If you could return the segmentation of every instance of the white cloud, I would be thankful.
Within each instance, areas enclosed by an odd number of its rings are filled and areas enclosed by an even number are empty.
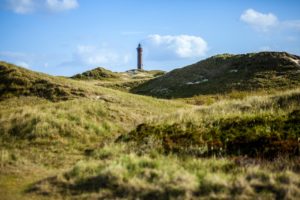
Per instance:
[[[22,14],[26,14],[32,12],[35,8],[35,4],[33,0],[7,0],[7,4],[8,8],[15,12],[15,13]]]
[[[47,0],[47,7],[52,11],[61,11],[74,9],[78,7],[79,5],[77,1],[78,0]]]
[[[9,9],[16,13],[21,14],[25,14],[32,13],[38,11],[46,11],[57,12],[69,10],[77,8],[79,5],[77,1],[78,0],[6,0],[6,4],[8,8]]]
[[[261,13],[252,9],[247,9],[249,10],[244,11],[240,17],[240,20],[250,25],[257,30],[265,32],[278,25],[278,20],[276,16],[274,14],[270,13]]]
[[[149,35],[146,39],[144,43],[147,50],[150,58],[159,60],[163,60],[183,58],[192,58],[204,56],[208,50],[208,46],[206,41],[199,36],[183,35],[171,36],[173,35],[161,35],[155,34],[153,35]]]
[[[252,9],[247,9],[249,10],[244,11],[240,17],[240,20],[246,23],[251,26],[258,31],[266,32],[272,30],[274,30],[274,28],[278,28],[278,30],[293,30],[300,31],[300,20],[290,20],[282,21],[277,18],[277,16],[272,13],[261,13]]]
[[[113,65],[126,64],[129,62],[130,58],[129,54],[121,55],[120,54],[105,48],[100,48],[95,46],[83,45],[79,45],[76,51],[73,56],[73,59],[72,63],[82,64],[92,66],[109,66]]]

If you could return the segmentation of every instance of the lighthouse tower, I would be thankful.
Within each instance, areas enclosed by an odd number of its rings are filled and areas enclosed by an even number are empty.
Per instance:
[[[142,70],[143,68],[142,69],[143,65],[142,58],[142,52],[143,50],[140,43],[137,48],[137,68],[138,70]]]

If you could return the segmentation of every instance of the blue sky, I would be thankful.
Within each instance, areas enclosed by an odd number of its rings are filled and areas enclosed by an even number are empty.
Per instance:
[[[207,1],[189,0],[79,0],[0,0],[0,23],[1,27],[0,48],[0,60],[11,62],[30,69],[55,75],[63,75],[67,76],[100,66],[116,71],[124,71],[136,67],[136,46],[140,41],[144,48],[144,69],[155,69],[170,70],[190,64],[219,53],[231,53],[235,54],[262,51],[286,51],[300,56],[300,1],[294,0],[260,0],[244,1],[233,0],[229,1],[213,0]]]

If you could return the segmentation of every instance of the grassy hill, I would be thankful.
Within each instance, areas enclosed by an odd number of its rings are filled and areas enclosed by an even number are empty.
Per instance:
[[[160,76],[164,74],[166,72],[159,70],[149,70],[151,71],[143,70],[134,70],[136,69],[125,71],[127,72],[113,72],[102,67],[97,67],[97,68],[84,72],[80,74],[77,74],[71,77],[72,78],[76,79],[89,80],[103,80],[110,81],[121,80],[125,81],[138,79],[148,79]]]
[[[210,102],[206,100],[200,106],[187,104],[187,100],[165,100],[133,94],[101,86],[102,80],[87,80],[56,77],[30,71],[11,64],[1,62],[0,67],[0,197],[5,200],[30,199],[176,199],[300,199],[300,162],[299,158],[300,118],[300,88],[276,90],[272,94],[260,93],[236,92],[234,96],[229,95]],[[106,81],[114,84],[118,81]]]
[[[100,86],[104,87],[111,88],[123,91],[128,91],[140,85],[141,84],[146,82],[153,78],[158,77],[164,74],[165,74],[165,72],[160,70],[149,70],[151,71],[143,70],[134,70],[136,69],[125,71],[127,72],[113,72],[104,68],[100,67],[72,76],[71,78],[79,80],[85,80],[94,81],[94,84]]]
[[[0,76],[1,80],[0,85],[0,99],[3,99],[15,96],[36,96],[53,101],[68,100],[81,97],[99,96],[100,94],[86,87],[86,83],[93,85],[127,91],[152,78],[162,75],[164,72],[159,70],[145,71],[132,70],[120,73],[112,72],[103,68],[97,68],[71,77],[72,79],[61,77],[54,77],[41,73],[35,72],[4,62],[0,62]],[[77,84],[80,80],[82,84]],[[89,82],[85,81],[89,80]],[[79,81],[72,81],[77,80]]]
[[[41,73],[33,72],[29,70],[4,62],[0,62],[0,80],[1,78],[0,87],[0,99],[4,99],[12,97],[21,96],[36,96],[47,99],[53,101],[67,100],[72,99],[78,97],[82,97],[87,96],[92,94],[79,85],[77,86],[75,82],[62,77],[54,77]]]
[[[207,94],[222,94],[234,91],[279,90],[296,87],[300,85],[300,57],[295,55],[290,54],[283,52],[261,52],[259,53],[254,53],[237,55],[225,54],[214,56],[207,59],[183,68],[173,70],[165,75],[149,81],[132,89],[132,92],[140,94],[148,95],[165,98],[191,97],[196,95]]]
[[[29,134],[28,138],[35,139],[34,133],[36,132],[42,135],[42,139],[47,139],[46,135],[53,137],[51,128],[53,128],[57,138],[59,134],[75,135],[73,133],[83,133],[87,130],[96,134],[106,130],[117,133],[119,131],[110,130],[110,126],[118,129],[118,123],[122,123],[122,128],[131,127],[138,123],[138,119],[142,120],[145,116],[149,116],[159,114],[162,109],[168,112],[175,107],[188,107],[184,104],[179,102],[159,101],[155,99],[127,93],[98,86],[93,82],[78,80],[74,80],[69,78],[49,76],[45,74],[34,72],[8,63],[0,62],[0,69],[1,84],[0,97],[1,116],[3,120],[1,126],[1,136],[12,136],[17,137],[20,133],[25,140]],[[109,126],[104,119],[103,122],[105,127],[103,131],[100,124],[96,125],[97,120],[103,119],[108,116],[107,121],[113,121]],[[86,116],[84,122],[79,116]],[[57,113],[51,111],[57,108]],[[114,123],[113,119],[121,121]],[[57,119],[56,123],[50,122]],[[93,125],[92,120],[96,120]],[[12,125],[9,123],[11,118]],[[43,125],[39,126],[40,121]]]
[[[120,76],[119,74],[106,69],[102,67],[97,67],[97,68],[84,72],[83,73],[72,76],[72,78],[77,79],[82,79],[87,80],[92,79],[96,80],[115,79],[119,78]]]

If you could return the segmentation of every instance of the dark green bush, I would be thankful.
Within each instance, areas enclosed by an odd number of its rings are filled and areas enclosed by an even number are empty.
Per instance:
[[[146,124],[142,124],[128,134],[120,136],[117,141],[132,142],[142,145],[153,144],[153,140],[158,141],[156,148],[165,153],[184,153],[193,154],[198,156],[217,155],[243,155],[272,158],[281,155],[291,155],[289,156],[299,155],[300,140],[300,110],[296,110],[286,115],[280,116],[261,116],[223,119],[212,124],[212,128],[204,129],[190,122],[183,125],[178,124],[166,125],[159,125],[155,126]]]

